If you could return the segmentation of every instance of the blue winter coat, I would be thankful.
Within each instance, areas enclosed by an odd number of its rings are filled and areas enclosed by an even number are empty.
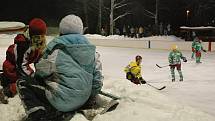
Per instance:
[[[35,76],[39,77],[44,79],[47,85],[46,90],[46,96],[49,101],[57,110],[65,112],[74,110],[80,107],[87,101],[89,97],[97,94],[101,90],[103,77],[101,73],[101,63],[97,60],[97,56],[95,50],[95,46],[89,43],[87,39],[83,35],[77,34],[71,34],[67,35],[60,36],[51,41],[47,46],[46,50],[44,51],[44,55],[42,59],[36,66],[36,71]]]

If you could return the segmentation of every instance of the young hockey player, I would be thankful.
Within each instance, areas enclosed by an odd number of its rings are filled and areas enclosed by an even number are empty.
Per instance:
[[[180,81],[183,81],[183,77],[181,69],[181,62],[180,58],[181,59],[185,62],[187,62],[187,61],[186,59],[178,49],[177,45],[173,45],[172,47],[172,51],[170,52],[168,57],[170,69],[172,78],[172,82],[176,81],[175,80],[175,71],[174,73],[175,68],[177,68],[180,78],[179,82]]]
[[[147,82],[142,78],[141,71],[141,67],[142,57],[139,55],[138,54],[135,58],[135,61],[130,62],[130,63],[129,65],[125,67],[124,71],[126,72],[126,79],[127,79],[134,83],[135,84],[144,84]]]
[[[38,18],[35,18],[30,21],[29,25],[29,29],[27,34],[19,34],[15,37],[14,42],[15,43],[9,46],[6,52],[6,59],[3,64],[3,73],[1,73],[0,78],[1,85],[4,87],[0,91],[0,96],[1,100],[0,101],[4,103],[7,103],[7,97],[13,97],[17,92],[16,87],[16,83],[17,79],[19,79],[20,75],[27,75],[31,76],[32,75],[34,71],[33,70],[30,66],[30,64],[35,63],[39,60],[42,55],[42,52],[46,44],[46,40],[45,37],[47,29],[46,24],[44,21]],[[29,37],[25,36],[29,34]]]
[[[201,60],[201,51],[206,52],[205,48],[204,50],[202,44],[201,45],[201,40],[199,39],[197,39],[195,46],[194,45],[196,59],[196,63],[203,63],[199,60]]]

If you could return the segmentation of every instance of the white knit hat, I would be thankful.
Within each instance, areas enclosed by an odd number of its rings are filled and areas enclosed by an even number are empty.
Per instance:
[[[59,26],[59,30],[60,34],[83,34],[83,23],[80,17],[70,14],[72,15],[68,15],[64,17],[61,21]]]

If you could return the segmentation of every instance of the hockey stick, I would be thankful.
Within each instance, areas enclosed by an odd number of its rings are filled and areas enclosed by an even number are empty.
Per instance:
[[[145,83],[148,85],[158,90],[163,90],[163,89],[167,87],[165,86],[164,86],[160,88],[158,88],[148,83]]]
[[[157,64],[155,65],[160,68],[171,66],[169,65],[161,66]]]
[[[115,100],[122,99],[120,97],[107,92],[102,91],[101,90],[99,94],[104,95],[102,96],[106,96]]]

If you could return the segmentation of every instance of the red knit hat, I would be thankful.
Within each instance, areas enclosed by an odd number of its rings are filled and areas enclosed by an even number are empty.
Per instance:
[[[43,20],[38,18],[35,18],[31,20],[29,24],[29,34],[30,36],[35,35],[45,35],[47,30],[46,24]]]

